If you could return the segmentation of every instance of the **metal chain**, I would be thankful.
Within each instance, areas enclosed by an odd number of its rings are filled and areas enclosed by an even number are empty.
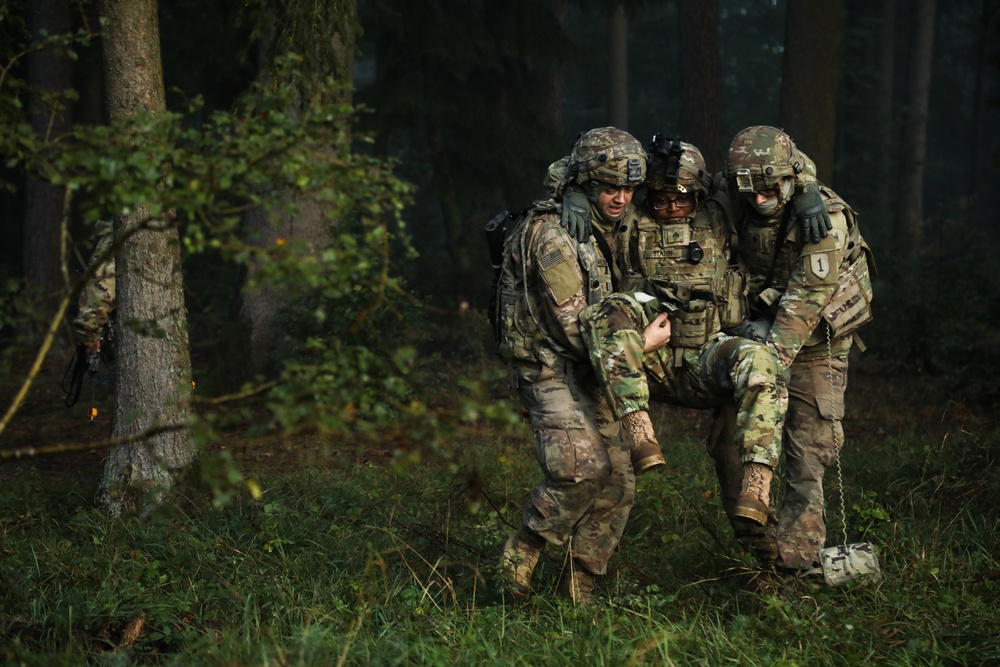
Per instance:
[[[841,446],[838,425],[839,419],[833,419],[832,428],[836,459],[837,489],[840,512],[840,521],[842,529],[843,539],[842,544],[847,544],[846,505],[844,498],[843,478],[840,455]],[[828,383],[830,406],[831,411],[834,410],[835,403],[834,382],[835,375],[833,363],[832,346],[832,328],[826,324],[827,359],[830,376]]]

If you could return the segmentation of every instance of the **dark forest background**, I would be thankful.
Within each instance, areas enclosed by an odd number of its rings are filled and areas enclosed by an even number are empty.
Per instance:
[[[997,598],[1000,544],[997,408],[1000,404],[1000,230],[1000,0],[157,0],[0,0],[0,411],[0,661],[31,665],[599,664],[1000,665]],[[499,554],[539,473],[529,427],[511,397],[505,367],[496,358],[485,312],[492,272],[482,228],[498,210],[523,208],[542,195],[542,175],[586,128],[617,124],[645,141],[656,131],[696,143],[717,171],[733,134],[757,123],[783,126],[818,164],[819,176],[854,207],[876,260],[874,319],[852,352],[843,456],[827,489],[831,543],[870,541],[877,546],[885,578],[837,589],[768,578],[731,538],[704,443],[710,412],[652,405],[657,436],[669,452],[668,473],[643,476],[614,569],[599,586],[600,611],[574,609],[553,594],[565,561],[549,549],[527,606],[512,606],[494,584]],[[68,323],[85,277],[94,222],[115,216],[118,360],[82,374],[84,392],[73,406],[65,402],[64,375],[80,357]]]
[[[781,0],[715,0],[697,3],[546,0],[408,2],[397,0],[321,3],[304,0],[265,2],[163,0],[157,5],[167,109],[187,114],[192,98],[204,101],[186,120],[195,127],[216,110],[232,110],[282,51],[306,52],[306,67],[354,81],[348,100],[357,105],[354,151],[394,161],[396,174],[416,187],[403,213],[391,269],[418,299],[445,308],[484,307],[491,276],[481,227],[498,210],[522,208],[543,194],[540,180],[548,163],[567,153],[578,132],[607,124],[619,125],[645,141],[655,132],[679,135],[703,148],[711,170],[721,169],[730,137],[748,124],[783,126],[819,166],[820,176],[857,210],[879,266],[877,321],[865,338],[915,372],[966,371],[949,384],[981,400],[996,397],[991,379],[974,371],[1000,367],[991,316],[998,304],[995,220],[1000,194],[1000,4],[995,0],[892,0],[789,3]],[[24,282],[33,289],[61,289],[50,227],[58,192],[40,190],[17,162],[0,165],[9,188],[0,193],[0,279]],[[106,123],[99,38],[76,49],[76,57],[18,58],[6,74],[38,89],[75,90],[61,124]],[[40,35],[99,30],[96,2],[4,0],[1,28],[7,58]],[[203,305],[190,310],[192,337],[235,311],[244,272],[235,263],[186,259],[185,292]],[[79,271],[90,229],[74,217],[71,228]],[[332,35],[346,32],[357,47],[330,58]],[[25,92],[18,113],[5,106],[5,124],[32,112]]]

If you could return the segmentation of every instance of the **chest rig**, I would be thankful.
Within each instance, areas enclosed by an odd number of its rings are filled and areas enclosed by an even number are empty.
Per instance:
[[[800,254],[803,250],[796,224],[789,228],[788,221],[778,217],[765,220],[751,218],[745,224],[740,234],[740,255],[748,273],[748,290],[751,309],[756,316],[773,317],[780,297],[788,288],[792,275],[802,260]],[[841,236],[837,284],[833,294],[821,313],[833,336],[844,336],[871,320],[872,278],[876,273],[870,248],[861,236],[856,213],[828,187],[819,185],[829,214],[842,216]],[[806,342],[806,346],[818,344],[826,335],[818,328]]]
[[[722,327],[719,308],[730,301],[727,293],[728,247],[727,238],[720,218],[707,208],[701,208],[692,216],[666,225],[646,216],[641,219],[633,235],[632,252],[633,263],[644,277],[652,278],[675,296],[678,310],[671,315],[671,348],[698,348]]]
[[[756,304],[762,291],[770,287],[782,293],[787,286],[792,273],[796,266],[800,250],[796,241],[796,230],[789,231],[778,217],[760,224],[747,224],[741,236],[740,247],[740,256],[747,271],[750,300],[751,304]],[[783,233],[787,235],[782,243],[777,242]],[[753,305],[752,310],[758,309]]]

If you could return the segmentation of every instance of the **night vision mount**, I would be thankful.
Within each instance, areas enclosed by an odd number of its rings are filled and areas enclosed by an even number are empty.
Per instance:
[[[661,161],[666,165],[665,181],[672,186],[677,186],[680,168],[680,161],[683,151],[680,137],[666,137],[660,133],[654,133],[649,145],[649,153],[652,160]]]

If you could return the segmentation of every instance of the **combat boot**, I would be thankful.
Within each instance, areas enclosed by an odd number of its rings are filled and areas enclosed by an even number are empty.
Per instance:
[[[590,605],[593,601],[593,593],[596,583],[595,576],[584,570],[575,559],[570,562],[569,569],[565,571],[560,584],[560,593],[573,601],[574,605]]]
[[[622,418],[621,423],[626,432],[629,444],[629,448],[634,472],[638,475],[666,463],[660,446],[656,441],[653,429],[648,413],[644,410],[640,410],[629,413]]]
[[[510,536],[503,547],[500,571],[501,582],[506,592],[515,599],[522,599],[529,594],[532,575],[545,546],[545,539],[523,526],[517,532]]]
[[[751,462],[744,465],[744,473],[742,489],[734,508],[734,515],[754,522],[762,526],[767,525],[770,500],[770,484],[773,476],[772,469],[764,464]]]

